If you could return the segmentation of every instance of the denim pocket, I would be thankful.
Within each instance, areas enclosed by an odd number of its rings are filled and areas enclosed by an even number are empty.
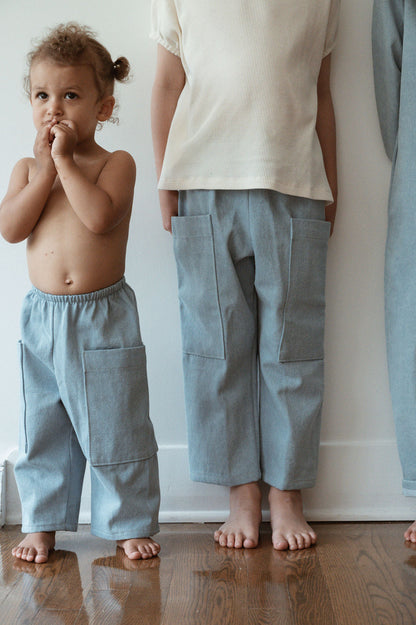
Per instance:
[[[225,359],[223,328],[218,289],[215,250],[211,219],[210,215],[191,216],[177,217],[172,219],[172,226],[174,241],[174,251],[177,265],[178,285],[181,318],[183,351],[188,354],[210,358]]]
[[[327,250],[330,231],[330,224],[324,221],[316,220],[291,219],[291,228],[290,257],[288,288],[284,311],[283,329],[280,343],[279,356],[279,362],[289,362],[313,360],[321,360],[324,356],[325,293],[325,285]]]
[[[152,424],[149,417],[149,407],[145,347],[139,347],[93,350],[84,351],[83,358],[86,397],[89,425],[89,460],[92,466],[99,466],[143,460],[154,454],[157,450]]]

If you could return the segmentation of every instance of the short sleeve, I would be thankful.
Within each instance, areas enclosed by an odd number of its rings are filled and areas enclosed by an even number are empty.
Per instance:
[[[163,46],[169,51],[177,56],[180,56],[180,50],[181,30],[178,19],[175,0],[152,0],[151,11],[151,26],[150,37]]]
[[[324,49],[323,53],[323,57],[324,57],[331,53],[335,45],[338,27],[340,7],[340,0],[331,0],[326,36]]]

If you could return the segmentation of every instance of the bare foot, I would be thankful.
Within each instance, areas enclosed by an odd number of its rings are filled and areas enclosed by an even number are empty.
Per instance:
[[[47,562],[49,556],[49,552],[53,550],[55,545],[55,532],[39,532],[35,533],[28,533],[18,546],[12,549],[12,553],[15,557],[28,562],[33,562],[38,564]]]
[[[214,537],[215,541],[222,547],[236,548],[255,548],[258,544],[259,532],[259,528],[261,520],[261,493],[259,485],[256,481],[251,483],[230,487],[230,514],[228,520],[215,532]]]
[[[273,547],[277,550],[290,550],[305,549],[316,543],[317,537],[315,533],[306,521],[303,513],[302,498],[300,490],[284,491],[271,487],[269,493],[269,500],[271,516],[272,534],[272,539]]]
[[[146,538],[138,538],[122,540],[117,540],[117,545],[124,550],[126,555],[130,560],[147,559],[157,556],[160,550],[160,545],[147,536]]]
[[[411,543],[416,543],[416,520],[406,531],[404,534],[404,538],[408,541],[413,542]]]

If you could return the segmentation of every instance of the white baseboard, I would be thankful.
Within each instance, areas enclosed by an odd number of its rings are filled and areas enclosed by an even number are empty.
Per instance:
[[[308,519],[314,521],[413,520],[416,516],[416,499],[401,496],[401,472],[394,440],[365,442],[330,442],[321,444],[319,473],[316,488],[304,492],[305,511]],[[189,477],[186,445],[161,445],[159,453],[160,474],[162,498],[160,516],[160,522],[216,522],[224,519],[228,511],[228,488],[192,482]],[[20,505],[13,473],[13,468],[16,457],[15,451],[7,460],[6,523],[11,524],[21,524]],[[80,523],[90,523],[90,479],[87,471],[85,480],[80,513]],[[266,509],[264,519],[269,519]]]
[[[6,460],[0,462],[0,528],[5,524],[6,517],[5,510],[6,488]]]

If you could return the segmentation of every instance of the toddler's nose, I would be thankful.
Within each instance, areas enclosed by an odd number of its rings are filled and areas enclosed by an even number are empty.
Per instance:
[[[48,114],[51,120],[55,119],[59,120],[63,113],[59,101],[55,99],[50,99],[49,102],[48,110]]]

